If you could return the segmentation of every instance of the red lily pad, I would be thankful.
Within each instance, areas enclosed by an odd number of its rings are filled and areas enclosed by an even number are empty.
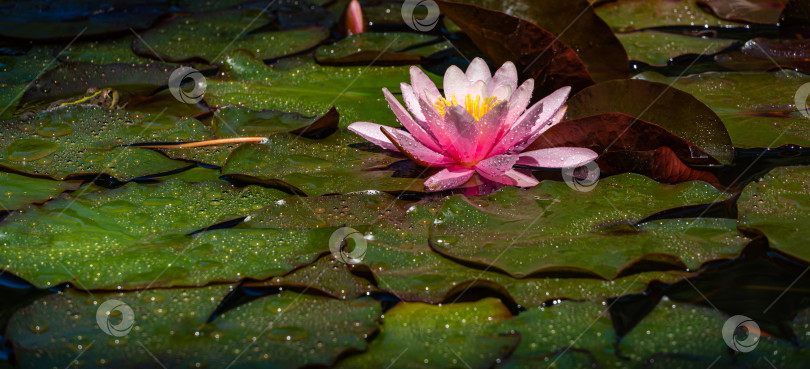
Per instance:
[[[633,79],[608,81],[586,88],[568,100],[568,111],[566,117],[570,119],[585,117],[601,113],[614,112],[623,113],[657,125],[677,136],[692,143],[720,163],[729,164],[733,157],[733,146],[729,134],[720,118],[706,105],[689,94],[665,84]]]
[[[595,12],[592,6],[586,0],[561,1],[547,0],[463,0],[460,2],[475,4],[489,9],[501,11],[513,16],[527,20],[552,33],[577,53],[595,81],[600,82],[620,78],[627,78],[629,74],[628,56],[624,48],[610,28]]]
[[[445,1],[440,1],[439,5],[442,13],[461,28],[495,65],[500,65],[507,61],[512,61],[523,78],[535,78],[535,96],[544,96],[564,86],[571,86],[574,93],[595,83],[584,62],[573,49],[562,42],[553,34],[528,21],[497,11],[487,9],[474,5]]]
[[[698,4],[710,9],[713,14],[722,19],[749,23],[762,24],[777,24],[781,13],[788,0],[697,0]]]

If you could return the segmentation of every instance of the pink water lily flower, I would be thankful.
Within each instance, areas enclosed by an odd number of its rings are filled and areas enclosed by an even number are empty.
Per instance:
[[[548,168],[571,168],[583,165],[595,159],[598,155],[590,149],[577,147],[561,147],[522,152],[551,126],[560,122],[565,114],[564,105],[571,87],[563,87],[526,109],[531,99],[534,83],[533,79],[527,80],[518,87],[517,71],[513,63],[507,62],[492,75],[485,61],[476,57],[465,72],[455,66],[449,67],[444,76],[444,97],[432,82],[417,66],[410,67],[411,85],[401,82],[401,91],[408,110],[384,87],[383,93],[395,115],[407,131],[369,122],[353,122],[348,128],[369,141],[385,149],[401,152],[420,165],[444,168],[424,182],[428,191],[439,191],[457,187],[465,183],[476,173],[486,179],[503,184],[531,188],[539,183],[530,171],[512,168],[516,164]]]

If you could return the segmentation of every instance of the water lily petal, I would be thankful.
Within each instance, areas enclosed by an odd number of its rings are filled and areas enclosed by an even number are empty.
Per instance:
[[[528,109],[503,136],[493,149],[490,155],[500,155],[510,150],[517,145],[531,144],[528,141],[537,130],[542,129],[564,104],[570,91],[570,87],[563,87],[544,98]]]
[[[469,82],[474,83],[478,81],[482,81],[487,84],[492,78],[492,74],[486,62],[480,57],[475,57],[468,67],[465,74]]]
[[[437,152],[443,151],[441,147],[432,135],[427,132],[419,125],[415,122],[411,116],[387,88],[383,88],[384,95],[391,109],[400,122],[413,136],[416,139],[426,146]]]
[[[482,117],[479,120],[478,124],[480,128],[480,134],[478,139],[478,143],[475,156],[475,161],[479,161],[486,158],[487,155],[495,144],[501,131],[504,120],[508,111],[507,104],[502,103],[495,106]]]
[[[515,66],[512,62],[508,61],[498,69],[493,77],[488,83],[489,90],[487,92],[487,96],[492,96],[494,91],[501,86],[507,86],[511,92],[517,90],[518,74]],[[496,95],[503,99],[507,99],[509,96]]]
[[[411,85],[416,96],[421,98],[423,97],[428,99],[428,101],[435,102],[441,96],[439,90],[430,78],[417,66],[411,66],[409,70],[411,79]]]
[[[488,158],[476,164],[475,168],[477,172],[492,176],[499,176],[512,169],[512,168],[518,161],[518,156],[514,155],[496,155]]]
[[[511,87],[504,85],[502,85],[495,89],[490,95],[490,96],[495,97],[500,101],[508,101],[509,97],[511,96],[512,92],[513,91]]]
[[[416,120],[423,128],[427,129],[426,126],[425,117],[421,110],[418,98],[414,92],[412,86],[404,82],[400,84],[403,99],[408,109],[413,115]]]
[[[504,128],[510,128],[514,123],[526,109],[531,99],[534,87],[534,79],[528,79],[521,84],[512,94],[508,101],[508,108],[509,110],[504,123]]]
[[[480,130],[475,119],[466,109],[459,105],[452,105],[448,110],[445,116],[445,124],[447,136],[458,154],[456,158],[461,162],[472,162],[475,157]]]
[[[443,169],[426,180],[424,184],[428,191],[440,191],[455,188],[463,184],[470,179],[475,172],[473,169],[459,166],[452,166]]]
[[[525,152],[517,154],[517,164],[547,168],[575,168],[591,162],[598,157],[597,153],[587,148],[575,147],[556,147]]]
[[[382,125],[370,122],[356,122],[348,125],[349,130],[359,135],[368,141],[387,150],[398,151],[400,150],[380,131],[380,127],[384,127]]]
[[[380,129],[389,139],[392,143],[398,147],[401,152],[417,163],[424,166],[445,166],[454,163],[454,159],[441,153],[432,150],[418,141],[411,135],[407,132],[389,127],[381,126]]]
[[[443,85],[445,97],[448,101],[452,101],[454,96],[459,103],[462,103],[468,93],[472,84],[467,78],[463,71],[455,65],[451,65],[446,71],[444,77]]]
[[[544,132],[553,126],[559,123],[563,118],[567,110],[567,106],[563,106],[549,120],[546,124],[534,127],[535,131],[531,133],[527,139],[513,147],[512,152],[521,152],[527,147],[540,137],[541,137]]]
[[[445,152],[454,157],[457,157],[457,152],[453,146],[447,134],[445,120],[438,113],[433,105],[423,98],[419,98],[419,102],[421,111],[424,115],[430,132],[437,141],[443,150]]]
[[[525,170],[511,169],[500,175],[491,175],[484,172],[478,171],[481,176],[492,181],[508,185],[522,187],[533,187],[540,183],[531,173],[531,171]]]

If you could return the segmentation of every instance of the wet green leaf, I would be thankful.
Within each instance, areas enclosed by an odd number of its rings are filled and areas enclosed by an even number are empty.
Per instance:
[[[102,173],[124,180],[178,169],[189,165],[189,163],[172,160],[154,151],[120,145],[145,142],[181,141],[206,138],[211,134],[194,119],[178,119],[163,115],[153,116],[86,106],[70,106],[36,114],[28,119],[4,121],[6,131],[0,135],[0,165],[24,172],[48,175],[59,180],[77,175]]]
[[[810,120],[796,110],[795,97],[800,86],[810,81],[810,77],[801,73],[790,71],[779,71],[771,73],[706,73],[678,78],[674,77],[666,77],[653,73],[641,73],[637,78],[670,84],[675,88],[688,92],[715,111],[724,123],[735,146],[744,148],[759,147],[776,147],[788,144],[810,146]]]
[[[491,266],[519,278],[538,273],[568,272],[605,277],[612,277],[645,260],[670,265],[673,269],[698,267],[704,261],[735,256],[747,240],[735,230],[733,221],[720,219],[684,219],[649,222],[638,226],[633,225],[646,216],[666,209],[693,204],[710,203],[724,199],[729,196],[702,182],[688,182],[677,185],[662,185],[640,175],[626,174],[607,178],[597,183],[596,188],[589,192],[573,191],[565,183],[546,181],[526,192],[509,186],[487,197],[467,198],[459,195],[452,197],[445,203],[430,232],[430,241],[433,248],[454,259]]]
[[[62,50],[59,55],[60,60],[67,62],[88,62],[96,64],[128,63],[139,64],[153,63],[159,61],[136,55],[132,48],[132,44],[134,36],[130,35],[116,39],[106,39],[102,41],[97,40],[77,42]]]
[[[509,355],[520,339],[518,335],[499,335],[496,330],[499,323],[512,316],[508,309],[497,299],[489,298],[473,303],[461,303],[436,306],[419,303],[401,303],[385,313],[385,322],[378,337],[370,344],[367,352],[353,356],[339,362],[337,368],[399,368],[450,367],[489,368],[499,360]]]
[[[656,0],[620,0],[612,2],[606,2],[596,7],[596,13],[617,32],[625,32],[648,28],[666,26],[733,26],[744,24],[719,19],[704,11],[697,5],[696,0],[676,0],[663,2]]]
[[[617,34],[619,40],[627,51],[629,58],[635,60],[655,65],[665,65],[673,58],[686,54],[707,55],[716,53],[726,48],[736,41],[733,40],[697,37],[653,31],[636,32]]]
[[[162,365],[188,367],[208,367],[223,368],[228,366],[253,368],[270,367],[298,368],[308,365],[330,365],[342,354],[366,349],[368,337],[377,330],[380,304],[367,298],[346,302],[322,297],[286,292],[257,299],[219,316],[211,322],[206,321],[230,286],[216,285],[203,288],[154,290],[142,292],[88,294],[69,290],[43,298],[18,312],[8,330],[8,337],[13,343],[17,362],[22,369],[78,362],[95,367],[153,367]],[[97,323],[97,311],[106,314],[101,304],[113,300],[126,304],[135,313],[131,331],[118,337],[105,334]],[[111,311],[108,324],[123,324],[124,317],[117,311]]]
[[[771,246],[806,260],[810,260],[810,251],[807,246],[810,233],[806,226],[810,220],[810,196],[807,191],[810,186],[810,168],[804,167],[785,167],[775,169],[763,176],[761,180],[748,184],[744,189],[738,201],[740,227],[751,227],[759,230],[765,234]]]
[[[40,287],[46,287],[73,280],[83,288],[156,285],[203,284],[215,279],[236,280],[256,269],[264,270],[260,251],[269,247],[267,243],[234,249],[232,244],[220,244],[214,231],[200,233],[193,237],[187,234],[227,220],[244,216],[286,195],[277,191],[253,186],[241,190],[224,183],[210,182],[189,184],[176,179],[158,184],[146,185],[131,183],[114,190],[95,192],[85,195],[78,193],[37,206],[29,206],[7,218],[0,229],[3,235],[1,264],[8,270]]]
[[[167,61],[183,61],[200,58],[212,63],[222,63],[223,57],[236,50],[241,49],[246,50],[259,59],[271,59],[303,51],[315,46],[329,35],[328,29],[321,27],[294,29],[280,25],[290,17],[286,12],[294,12],[302,21],[319,18],[317,14],[326,12],[318,6],[307,3],[284,0],[274,4],[261,5],[257,3],[231,9],[176,17],[143,33],[140,38],[133,42],[133,48],[137,54],[150,56]],[[296,24],[295,28],[318,25],[316,24]],[[301,13],[306,13],[308,17],[301,17]]]
[[[41,203],[53,198],[65,191],[78,189],[82,181],[55,181],[46,179],[24,176],[12,173],[0,172],[0,210],[11,210],[16,209],[31,203]]]
[[[261,182],[286,188],[313,196],[334,193],[344,193],[365,190],[390,191],[400,191],[404,190],[423,191],[424,178],[404,178],[394,177],[396,168],[389,167],[402,161],[406,168],[412,168],[417,176],[421,170],[413,166],[406,159],[383,152],[373,152],[360,150],[349,146],[358,140],[345,134],[335,134],[323,140],[313,140],[289,134],[279,134],[268,137],[268,142],[259,144],[243,144],[232,152],[222,170],[222,174],[228,176],[249,176]]]
[[[395,33],[373,33],[369,32],[349,36],[332,45],[319,46],[314,55],[318,63],[329,65],[353,65],[366,66],[371,64],[376,65],[411,65],[420,64],[423,58],[452,47],[448,42],[430,35],[399,32]]]
[[[270,67],[242,52],[236,52],[225,59],[226,79],[209,79],[205,100],[210,105],[222,106],[230,104],[240,104],[254,110],[272,109],[299,113],[310,116],[324,112],[335,105],[341,117],[341,127],[345,127],[356,121],[368,121],[388,125],[396,125],[395,117],[386,104],[381,89],[386,87],[394,93],[399,93],[399,83],[409,81],[408,67],[337,67],[321,66],[306,58],[293,58],[281,60]],[[433,76],[435,82],[442,81],[439,77]]]

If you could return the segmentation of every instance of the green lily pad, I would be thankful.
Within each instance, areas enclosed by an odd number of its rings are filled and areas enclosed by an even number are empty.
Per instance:
[[[80,36],[85,37],[100,36],[108,33],[123,32],[132,29],[143,29],[149,27],[161,16],[170,10],[170,2],[163,0],[150,0],[132,3],[124,1],[120,2],[113,2],[102,0],[61,1],[57,3],[46,1],[12,0],[4,3],[4,7],[0,11],[0,16],[4,21],[0,28],[0,36],[11,38],[29,40],[70,40]]]
[[[89,89],[111,88],[116,90],[125,100],[131,97],[139,97],[149,95],[161,87],[165,86],[175,66],[161,63],[134,64],[128,63],[97,64],[86,62],[71,64],[63,64],[45,73],[35,80],[22,97],[22,102],[35,105],[49,103],[59,99],[83,94]]]
[[[47,287],[74,280],[82,289],[121,286],[203,284],[214,279],[238,280],[241,274],[255,270],[258,260],[251,262],[262,248],[258,246],[233,249],[233,245],[215,243],[216,237],[205,231],[194,238],[185,234],[225,221],[244,216],[286,195],[277,191],[254,186],[239,190],[227,184],[214,182],[190,184],[177,180],[170,180],[159,184],[145,185],[130,183],[118,189],[81,195],[81,193],[48,202],[41,206],[28,206],[21,212],[10,215],[0,228],[3,238],[3,258],[1,264],[8,270],[40,287]]]
[[[222,106],[232,104],[242,105],[254,110],[272,109],[299,113],[310,116],[324,112],[332,106],[336,107],[341,116],[340,127],[345,127],[356,121],[371,121],[376,123],[396,126],[396,119],[384,100],[381,88],[386,87],[394,93],[399,93],[399,83],[409,81],[408,67],[338,67],[320,66],[309,58],[291,58],[281,60],[271,66],[267,66],[243,52],[237,52],[226,58],[224,67],[227,79],[209,79],[204,99],[210,106]],[[441,85],[440,78],[433,75],[433,80]]]
[[[316,46],[329,35],[328,29],[320,26],[311,28],[293,29],[280,28],[279,22],[284,22],[280,17],[290,16],[279,12],[294,11],[300,13],[307,13],[307,19],[317,18],[317,13],[326,13],[323,9],[307,2],[297,2],[285,0],[267,7],[257,5],[204,13],[200,13],[176,17],[145,32],[131,45],[137,54],[169,61],[183,61],[200,58],[212,63],[221,63],[224,57],[235,50],[247,50],[259,59],[271,59],[300,52]]]
[[[788,144],[810,146],[810,127],[808,119],[795,109],[795,96],[800,86],[810,81],[810,77],[804,74],[792,71],[779,71],[770,73],[706,73],[678,78],[674,77],[664,77],[658,74],[647,72],[637,75],[635,78],[670,84],[675,88],[688,92],[715,111],[722,120],[729,132],[732,141],[736,147],[750,148],[755,147],[776,147]]]
[[[377,290],[369,281],[353,274],[349,270],[350,266],[331,256],[324,256],[312,264],[296,270],[286,275],[272,278],[268,280],[244,283],[243,287],[254,288],[276,288],[300,290],[305,289],[313,294],[316,290],[338,299],[354,299]]]
[[[498,324],[512,316],[509,311],[498,299],[489,298],[473,303],[461,303],[436,306],[419,303],[401,303],[385,313],[384,318],[385,322],[378,336],[369,344],[368,351],[345,359],[338,363],[337,368],[409,368],[442,367],[489,368],[512,352],[521,338],[517,335],[499,335],[497,331]]]
[[[423,191],[423,178],[402,178],[394,177],[395,169],[388,167],[397,162],[407,160],[403,157],[393,156],[386,153],[369,152],[353,148],[351,144],[356,143],[356,138],[343,134],[335,134],[323,140],[314,140],[287,134],[278,134],[267,137],[267,142],[258,144],[244,144],[233,150],[222,169],[222,174],[226,176],[252,177],[260,183],[268,183],[312,196],[334,193],[344,193],[365,190],[390,191]]]
[[[698,4],[708,7],[716,17],[728,20],[750,23],[776,25],[784,7],[788,0],[698,0]]]
[[[666,65],[672,58],[686,54],[705,55],[713,54],[725,49],[735,42],[734,40],[696,37],[669,33],[650,31],[616,34],[627,52],[630,59],[640,61],[654,65]]]
[[[67,62],[88,62],[96,64],[128,63],[139,64],[155,63],[158,60],[155,60],[136,55],[132,48],[132,42],[135,37],[131,35],[125,37],[109,40],[98,41],[98,40],[77,42],[62,50],[59,56],[60,60]]]
[[[296,113],[291,113],[273,110],[254,111],[236,106],[226,106],[216,111],[208,124],[213,132],[213,138],[217,139],[239,137],[260,137],[282,132],[287,132],[309,138],[322,138],[329,135],[338,129],[339,113],[333,108],[319,117],[309,117]],[[170,145],[157,149],[173,159],[191,160],[217,166],[223,166],[230,155],[242,143],[236,142],[198,147],[173,149]]]
[[[739,215],[739,226],[756,228],[766,235],[771,246],[806,260],[810,260],[810,250],[807,246],[808,237],[810,233],[806,226],[810,220],[810,196],[807,191],[810,186],[810,167],[785,167],[772,170],[757,182],[752,182],[745,187],[738,201]]]
[[[626,174],[602,179],[591,192],[572,191],[565,183],[546,181],[526,192],[509,186],[487,197],[469,198],[457,195],[446,201],[430,232],[431,246],[443,254],[458,260],[487,265],[517,277],[525,277],[533,274],[569,272],[604,277],[619,275],[636,263],[647,261],[669,265],[671,269],[697,268],[702,262],[735,256],[748,240],[736,232],[733,221],[722,219],[681,219],[656,221],[634,226],[636,222],[648,215],[667,209],[686,205],[717,202],[730,196],[703,182],[688,182],[677,185],[662,185],[646,177],[634,174]]]
[[[334,44],[321,46],[317,49],[314,55],[318,63],[329,65],[358,65],[367,66],[370,62],[374,65],[411,65],[420,64],[423,58],[452,47],[449,43],[430,35],[400,32],[382,33],[367,32],[348,36]]]
[[[2,90],[0,90],[0,119],[7,119],[12,118],[23,94],[28,87],[28,84],[14,84],[12,85],[2,85]]]
[[[329,366],[342,354],[366,349],[368,337],[379,328],[380,304],[367,298],[347,302],[321,297],[286,292],[257,299],[217,317],[211,323],[206,320],[231,286],[218,285],[186,290],[180,289],[152,290],[141,293],[96,293],[92,295],[70,290],[43,298],[24,308],[16,314],[8,328],[6,338],[13,342],[16,361],[21,367],[56,366],[78,362],[101,367],[153,367],[157,366],[208,367],[275,367],[294,368],[319,365]],[[118,337],[105,334],[97,324],[97,313],[106,301],[116,301],[126,304],[133,312],[132,330]],[[108,324],[121,324],[123,317],[111,315]]]
[[[36,45],[31,47],[25,54],[16,56],[6,55],[0,56],[0,65],[3,65],[0,69],[0,83],[5,84],[27,84],[40,75],[50,69],[59,65],[59,61],[54,59],[54,49],[52,45]]]
[[[47,179],[37,178],[24,176],[17,174],[4,172],[0,172],[0,210],[9,210],[16,209],[31,203],[41,203],[53,198],[65,191],[70,191],[78,189],[82,181],[55,181]]]
[[[151,116],[117,110],[105,110],[99,107],[79,106],[69,106],[50,111],[42,112],[24,120],[5,121],[6,132],[0,138],[0,165],[24,172],[48,175],[57,179],[64,179],[72,176],[102,173],[124,180],[178,169],[189,165],[189,163],[172,160],[154,151],[130,147],[120,147],[126,144],[142,142],[153,142],[180,141],[205,138],[211,134],[202,127],[198,121],[191,119],[178,120],[167,116]]]
[[[655,27],[670,26],[744,26],[744,23],[722,20],[700,9],[695,0],[676,0],[663,2],[656,0],[621,0],[612,2],[607,2],[596,7],[596,12],[614,31],[625,32]]]

